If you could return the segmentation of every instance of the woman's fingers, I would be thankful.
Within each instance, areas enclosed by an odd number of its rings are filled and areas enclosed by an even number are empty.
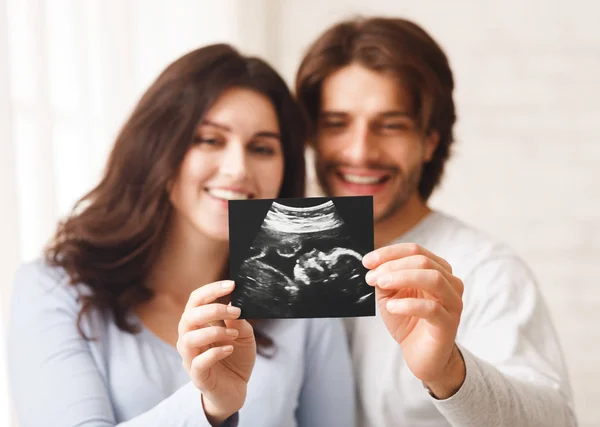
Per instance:
[[[233,345],[224,345],[226,346],[213,347],[199,354],[192,360],[190,368],[190,375],[194,378],[204,383],[208,377],[209,371],[216,363],[232,354],[233,350]]]
[[[241,313],[241,309],[240,308],[222,304],[214,303],[188,309],[184,312],[179,323],[179,334],[180,336],[193,329],[197,329],[209,323],[214,322],[237,319]]]
[[[213,302],[219,298],[228,294],[234,289],[235,283],[230,280],[224,280],[204,285],[196,289],[191,293],[185,308],[187,310],[191,308],[208,304]]]
[[[239,319],[235,319],[233,320],[225,320],[225,326],[228,328],[232,328],[236,329],[239,333],[238,338],[246,338],[254,336],[254,330],[251,324],[247,320]]]
[[[213,326],[214,327],[209,327],[192,330],[184,334],[181,340],[182,345],[189,348],[200,348],[219,342],[226,342],[235,340],[238,337],[239,333],[238,329]]]

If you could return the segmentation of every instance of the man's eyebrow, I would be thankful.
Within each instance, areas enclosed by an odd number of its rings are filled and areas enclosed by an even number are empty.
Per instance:
[[[389,110],[391,111],[386,111],[378,114],[379,117],[383,118],[387,118],[404,117],[412,118],[412,116],[409,112],[400,110]]]
[[[403,117],[412,118],[412,114],[407,111],[401,110],[388,110],[376,114],[377,117],[382,118],[388,118]],[[339,111],[324,111],[320,113],[320,118],[346,118],[350,113]]]
[[[348,116],[348,113],[339,111],[322,111],[319,115],[320,117],[331,118],[343,118]]]

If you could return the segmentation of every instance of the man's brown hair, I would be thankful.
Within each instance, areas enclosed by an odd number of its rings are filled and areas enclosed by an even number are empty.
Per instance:
[[[413,22],[397,18],[372,17],[368,18],[357,18],[340,22],[327,30],[310,46],[302,61],[296,76],[296,94],[300,103],[309,115],[312,125],[312,139],[315,135],[320,110],[321,88],[325,79],[334,72],[355,62],[369,69],[394,76],[411,97],[413,119],[424,136],[436,131],[439,136],[439,142],[431,160],[424,165],[418,188],[423,201],[428,199],[442,176],[444,165],[450,154],[450,147],[453,142],[453,126],[456,120],[455,109],[452,93],[454,88],[453,76],[445,53],[429,34]]]

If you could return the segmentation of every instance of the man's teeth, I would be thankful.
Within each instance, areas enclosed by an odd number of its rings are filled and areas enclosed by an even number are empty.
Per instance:
[[[249,198],[249,195],[245,193],[241,193],[233,191],[222,189],[207,189],[208,193],[214,197],[225,200],[244,200]]]
[[[348,182],[358,184],[374,184],[378,183],[381,179],[381,177],[370,176],[366,176],[347,174],[342,174],[343,179]]]

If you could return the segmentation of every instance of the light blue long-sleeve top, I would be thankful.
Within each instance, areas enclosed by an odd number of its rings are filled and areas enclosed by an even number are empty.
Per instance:
[[[66,427],[105,427],[109,426],[138,427],[173,427],[210,426],[203,412],[200,393],[191,382],[184,369],[177,350],[145,328],[137,335],[119,330],[109,315],[94,312],[84,318],[82,327],[86,335],[95,337],[96,341],[87,341],[78,334],[76,319],[80,308],[75,287],[67,285],[67,276],[61,269],[49,267],[40,260],[21,266],[14,283],[8,335],[8,360],[11,389],[21,427],[57,426]],[[291,319],[266,322],[263,329],[274,341],[276,350],[271,358],[258,356],[248,387],[247,399],[239,414],[239,426],[282,427],[355,426],[354,386],[346,340],[341,322],[337,319]],[[79,287],[83,293],[89,288]]]

